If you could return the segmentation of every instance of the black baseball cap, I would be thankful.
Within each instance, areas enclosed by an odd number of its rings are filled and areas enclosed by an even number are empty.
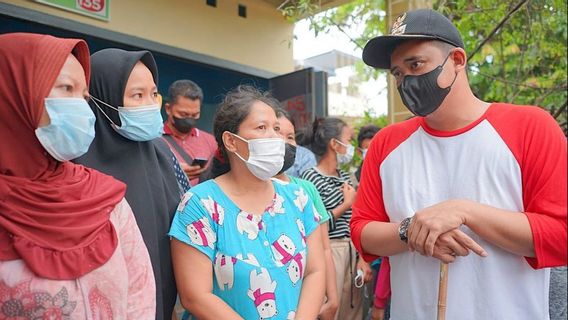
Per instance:
[[[404,13],[396,18],[391,28],[389,35],[375,37],[368,42],[364,48],[362,57],[364,62],[368,65],[376,68],[385,69],[390,69],[391,54],[397,45],[406,40],[417,39],[429,39],[442,41],[448,43],[457,47],[464,48],[463,41],[457,29],[448,18],[433,10],[429,9],[419,9]]]

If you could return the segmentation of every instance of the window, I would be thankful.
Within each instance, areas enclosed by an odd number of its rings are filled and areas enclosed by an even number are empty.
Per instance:
[[[241,17],[246,18],[247,16],[247,7],[243,5],[239,4],[238,7],[238,15]]]
[[[206,4],[209,6],[216,7],[217,5],[217,0],[206,0]]]

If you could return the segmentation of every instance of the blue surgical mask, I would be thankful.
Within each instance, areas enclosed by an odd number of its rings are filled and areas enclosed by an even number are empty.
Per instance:
[[[127,139],[134,141],[149,141],[159,137],[163,134],[163,120],[160,111],[160,106],[156,104],[146,106],[132,107],[119,107],[117,108],[108,104],[101,100],[91,96],[95,104],[99,109],[107,118],[111,122],[111,126],[120,134]],[[97,103],[101,103],[117,111],[122,125],[120,127],[112,121]]]
[[[34,131],[39,141],[44,148],[52,157],[61,162],[71,160],[79,157],[86,153],[95,136],[95,131],[94,126],[96,119],[86,100],[82,98],[46,98],[44,104],[50,119],[50,124],[44,127],[39,127]]]

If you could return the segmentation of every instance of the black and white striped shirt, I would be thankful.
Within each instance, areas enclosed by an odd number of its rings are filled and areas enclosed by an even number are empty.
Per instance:
[[[329,223],[329,239],[337,239],[350,237],[350,232],[349,225],[351,218],[352,211],[350,207],[339,219],[334,219],[334,216],[331,211],[341,204],[344,199],[343,194],[341,191],[341,187],[345,181],[351,185],[352,185],[349,174],[339,169],[337,170],[339,177],[335,176],[329,176],[322,173],[314,167],[303,172],[301,178],[309,181],[313,183],[318,191],[325,206],[330,216]]]

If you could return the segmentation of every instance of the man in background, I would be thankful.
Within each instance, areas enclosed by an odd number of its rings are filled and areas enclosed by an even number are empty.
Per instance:
[[[196,185],[199,181],[199,175],[206,170],[209,162],[217,148],[217,145],[212,135],[196,127],[197,120],[200,118],[201,106],[203,99],[203,93],[201,88],[197,84],[190,80],[177,80],[169,87],[165,109],[168,117],[164,125],[164,131],[165,133],[163,137],[178,160],[182,168],[188,177],[192,186]]]

